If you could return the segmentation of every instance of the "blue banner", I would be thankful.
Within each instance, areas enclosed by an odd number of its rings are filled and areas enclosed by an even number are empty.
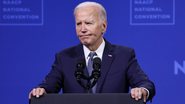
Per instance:
[[[76,5],[86,0],[9,0],[0,0],[0,65],[1,71],[0,76],[1,86],[0,84],[1,94],[0,96],[1,100],[1,104],[28,104],[28,95],[29,91],[42,81],[45,76],[49,71],[54,60],[55,53],[61,50],[79,43],[79,41],[76,35],[73,11]],[[142,68],[149,77],[156,84],[156,95],[153,100],[152,104],[184,104],[185,100],[184,98],[185,78],[185,47],[184,49],[185,41],[185,14],[184,9],[185,1],[169,0],[118,0],[114,1],[110,0],[93,0],[100,3],[106,8],[108,17],[108,27],[105,36],[106,39],[114,44],[122,45],[134,48],[136,52],[137,58]]]

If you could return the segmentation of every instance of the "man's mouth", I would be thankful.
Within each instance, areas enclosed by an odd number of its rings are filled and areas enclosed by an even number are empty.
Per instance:
[[[83,38],[88,38],[92,35],[81,35],[78,37]]]

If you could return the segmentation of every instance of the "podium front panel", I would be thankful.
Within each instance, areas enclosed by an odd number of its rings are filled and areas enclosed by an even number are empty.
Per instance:
[[[145,104],[142,99],[137,101],[131,98],[130,94],[126,93],[105,93],[89,94],[85,94],[79,93],[81,94],[46,94],[40,97],[41,98],[32,97],[30,103],[31,104]]]

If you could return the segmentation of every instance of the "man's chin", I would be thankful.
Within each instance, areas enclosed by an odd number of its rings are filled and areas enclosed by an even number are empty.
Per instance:
[[[89,42],[83,41],[81,43],[86,46],[89,46],[91,44]]]

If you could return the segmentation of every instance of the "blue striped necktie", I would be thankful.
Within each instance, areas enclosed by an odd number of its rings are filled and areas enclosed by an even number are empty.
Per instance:
[[[97,55],[96,52],[90,52],[88,56],[89,57],[87,69],[89,74],[90,77],[93,70],[93,57]],[[96,84],[92,89],[92,93],[95,93],[96,89]],[[91,82],[92,82],[92,81],[91,80]]]

